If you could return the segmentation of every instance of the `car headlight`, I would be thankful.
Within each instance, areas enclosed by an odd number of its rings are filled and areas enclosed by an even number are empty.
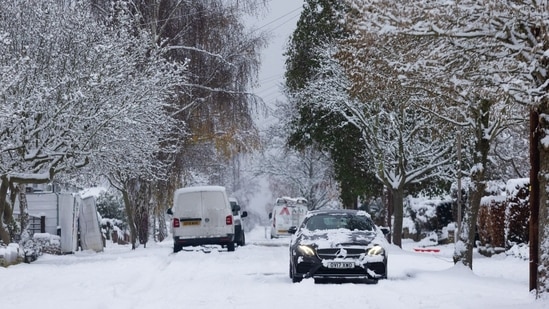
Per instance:
[[[315,251],[312,247],[304,245],[298,245],[297,247],[297,251],[301,254],[305,256],[313,256],[315,255]]]
[[[369,249],[368,248],[367,254],[370,256],[384,255],[385,253],[385,251],[382,246],[376,245]]]

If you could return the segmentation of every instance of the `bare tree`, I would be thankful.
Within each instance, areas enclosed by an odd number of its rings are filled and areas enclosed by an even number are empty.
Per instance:
[[[544,115],[549,111],[547,101],[547,92],[548,78],[546,49],[549,45],[548,20],[549,12],[545,2],[533,1],[497,1],[493,0],[473,1],[390,1],[348,0],[357,11],[357,16],[361,16],[355,25],[365,31],[389,33],[403,33],[414,36],[444,38],[452,41],[453,51],[457,49],[474,55],[472,59],[487,60],[479,73],[492,77],[499,87],[516,100],[530,107],[532,114],[531,119],[540,119],[539,124],[535,121],[537,127],[533,128],[533,133],[540,132],[542,138],[547,127]],[[545,205],[547,200],[547,178],[543,176],[547,173],[549,155],[542,139],[533,146],[533,156],[539,155],[540,171],[532,175],[533,193],[539,189],[535,185],[539,179],[540,198],[532,201],[534,205]],[[539,273],[539,279],[530,287],[537,289],[538,295],[549,292],[549,274],[542,270],[548,268],[549,260],[545,258],[549,249],[545,246],[541,246],[539,252],[533,250],[531,254],[533,261],[539,260],[539,268],[536,262],[531,264],[531,274]],[[539,235],[536,224],[531,234],[532,238],[531,245],[535,248],[537,243],[545,244],[549,234],[549,214],[546,207],[539,207]],[[532,213],[538,213],[538,207],[533,206]],[[489,97],[480,101],[492,101]]]
[[[364,58],[358,59],[348,53],[329,47],[325,49],[331,55],[326,57],[319,74],[308,84],[300,94],[303,98],[307,98],[324,109],[343,116],[346,121],[340,125],[354,126],[361,132],[360,137],[364,142],[363,153],[371,160],[373,172],[391,193],[395,216],[393,238],[395,244],[401,246],[404,190],[411,184],[425,182],[437,177],[444,179],[447,175],[447,166],[452,162],[451,147],[439,132],[440,126],[432,115],[415,108],[414,101],[421,94],[417,91],[413,92],[400,86],[397,75],[391,67],[370,57],[370,66],[361,66],[363,74],[359,82],[351,79],[357,75],[347,75],[345,65],[352,62],[359,63]],[[363,46],[363,53],[375,52]]]
[[[189,129],[189,135],[185,137],[186,147],[181,148],[181,152],[179,165],[180,173],[187,173],[191,170],[207,172],[211,166],[229,165],[238,162],[239,155],[259,148],[258,133],[251,117],[253,109],[261,102],[250,90],[256,83],[260,63],[259,52],[266,43],[266,37],[264,33],[246,30],[243,19],[246,14],[256,14],[266,5],[264,0],[227,1],[217,0],[171,0],[165,1],[151,0],[149,1],[131,1],[133,7],[142,17],[142,26],[150,29],[158,46],[165,47],[170,50],[169,57],[182,62],[188,60],[189,78],[179,86],[185,90],[180,92],[177,99],[178,109],[174,111],[174,116],[186,122]],[[208,158],[210,162],[204,161],[203,150],[211,154]],[[192,162],[184,158],[197,157]]]
[[[143,166],[134,163],[145,162],[159,154],[160,135],[176,123],[165,113],[164,105],[174,86],[182,81],[184,66],[176,66],[167,62],[158,49],[147,40],[147,36],[137,35],[131,25],[115,28],[96,19],[85,2],[77,2],[66,5],[58,1],[1,1],[2,9],[0,52],[1,81],[0,96],[0,157],[0,219],[12,212],[13,205],[5,198],[9,188],[14,188],[13,184],[51,182],[56,174],[70,172],[94,162],[106,168],[115,167],[121,170],[132,171]],[[10,241],[4,224],[0,224],[0,234],[4,242]]]
[[[475,57],[468,51],[457,47],[454,41],[442,38],[420,37],[405,34],[381,35],[366,32],[352,37],[342,48],[347,59],[348,75],[352,76],[355,92],[361,93],[368,92],[361,85],[376,79],[376,75],[368,72],[381,70],[387,72],[394,71],[393,80],[408,93],[415,93],[413,107],[434,115],[436,121],[444,121],[446,127],[457,129],[463,137],[466,153],[462,158],[464,166],[468,169],[464,174],[472,179],[469,197],[465,206],[465,215],[460,228],[459,242],[456,248],[455,259],[472,268],[472,253],[474,245],[477,217],[481,199],[485,192],[485,184],[489,176],[488,164],[493,153],[493,142],[507,130],[524,122],[524,117],[516,117],[524,114],[521,109],[499,86],[499,78],[486,72],[497,65],[497,50],[492,50],[481,57]],[[456,139],[452,131],[446,130],[447,142],[451,145]],[[391,68],[380,67],[379,63],[385,64]],[[373,69],[363,70],[364,66]],[[375,52],[364,52],[371,49]],[[384,93],[387,87],[379,92]],[[391,89],[389,94],[394,93]]]

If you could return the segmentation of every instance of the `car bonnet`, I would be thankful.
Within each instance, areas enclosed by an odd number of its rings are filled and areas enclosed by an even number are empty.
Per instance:
[[[373,242],[377,235],[375,231],[362,231],[356,230],[352,231],[344,228],[328,230],[319,230],[311,231],[304,228],[296,240],[300,245],[311,245],[320,248],[333,248],[343,246],[366,246]]]

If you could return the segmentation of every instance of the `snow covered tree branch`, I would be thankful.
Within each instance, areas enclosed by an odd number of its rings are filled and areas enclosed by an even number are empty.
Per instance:
[[[433,63],[440,68],[452,63],[459,65],[451,68],[452,75],[447,75],[446,84],[451,83],[452,97],[464,103],[468,102],[472,109],[461,109],[470,112],[463,114],[465,122],[470,123],[470,128],[475,137],[474,154],[472,158],[471,173],[477,184],[473,196],[482,194],[490,144],[507,125],[494,119],[509,112],[522,112],[511,103],[518,102],[527,105],[543,119],[548,107],[547,51],[549,47],[549,11],[545,1],[499,1],[493,0],[471,1],[429,1],[347,0],[356,14],[348,17],[347,24],[360,33],[376,33],[383,36],[401,35],[430,40],[434,43],[429,50],[415,50],[425,54],[431,50],[438,61]],[[472,238],[475,222],[475,207],[472,206],[468,225],[467,256],[455,252],[458,259],[471,267]],[[541,188],[546,188],[547,170],[543,170],[544,162],[549,156],[543,143],[534,147],[539,151],[542,168],[538,176]],[[540,234],[541,244],[547,243],[548,216],[545,206],[540,211]],[[546,272],[541,272],[542,276],[537,285],[538,292],[547,292],[549,285]],[[547,193],[542,189],[540,204],[546,205]],[[541,122],[537,130],[547,132],[546,123]],[[546,268],[549,261],[542,258],[540,267]],[[546,256],[547,245],[538,256]],[[457,64],[451,57],[458,55]],[[513,100],[505,100],[506,95],[511,96]],[[459,54],[468,55],[465,59]],[[435,82],[443,81],[435,78]]]

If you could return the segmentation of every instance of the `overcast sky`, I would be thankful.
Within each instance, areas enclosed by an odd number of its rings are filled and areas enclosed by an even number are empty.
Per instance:
[[[283,55],[287,44],[288,39],[294,30],[302,9],[303,1],[299,0],[271,0],[269,3],[269,9],[266,15],[256,20],[251,20],[251,28],[263,31],[267,31],[271,33],[269,44],[262,54],[262,66],[259,77],[260,87],[253,91],[262,98],[270,108],[276,100],[283,100],[284,98],[280,90],[280,86],[283,82],[284,68],[285,59]]]

